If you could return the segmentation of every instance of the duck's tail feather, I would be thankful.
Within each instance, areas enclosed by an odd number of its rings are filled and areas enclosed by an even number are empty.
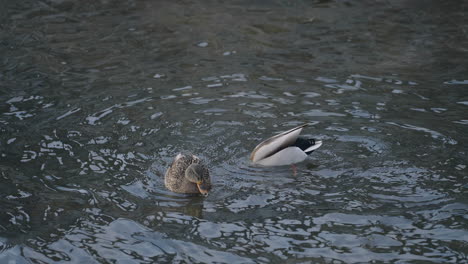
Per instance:
[[[322,145],[322,141],[320,140],[313,140],[314,142],[315,143],[303,151],[307,154],[313,153],[312,152],[317,149]]]

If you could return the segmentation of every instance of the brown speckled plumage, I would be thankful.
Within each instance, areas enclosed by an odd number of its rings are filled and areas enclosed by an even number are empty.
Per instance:
[[[165,176],[165,186],[170,190],[177,193],[195,194],[199,194],[200,192],[196,184],[186,179],[185,174],[186,169],[192,164],[196,163],[197,164],[203,165],[204,175],[206,175],[205,179],[205,183],[211,185],[208,169],[203,164],[201,160],[197,156],[188,154],[178,154],[170,166],[167,170]]]

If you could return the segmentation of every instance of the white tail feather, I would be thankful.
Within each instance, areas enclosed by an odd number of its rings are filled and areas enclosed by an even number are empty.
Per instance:
[[[310,147],[303,151],[305,152],[306,152],[306,153],[314,150],[319,148],[322,144],[322,141],[318,140],[316,140],[314,145]]]

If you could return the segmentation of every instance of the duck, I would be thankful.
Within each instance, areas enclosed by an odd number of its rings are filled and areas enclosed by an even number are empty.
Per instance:
[[[266,166],[275,166],[292,165],[295,174],[296,168],[295,164],[299,163],[305,160],[310,154],[321,146],[323,141],[315,139],[298,137],[305,126],[309,124],[304,124],[291,129],[266,139],[255,147],[250,156],[250,160],[255,164]]]
[[[211,180],[208,168],[206,166],[198,156],[191,154],[185,154],[179,153],[174,159],[172,163],[165,173],[165,180],[164,180],[166,188],[175,193],[192,194],[200,194],[206,197],[211,189]]]

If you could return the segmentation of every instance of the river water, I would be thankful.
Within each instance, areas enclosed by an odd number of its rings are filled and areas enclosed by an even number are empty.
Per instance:
[[[342,0],[290,1],[285,0],[225,1],[138,1],[4,0],[0,13],[0,263],[447,263],[468,263],[468,147],[468,6],[466,1],[346,1]],[[325,144],[300,165],[296,176],[289,167],[255,167],[247,160],[251,151],[261,140],[305,122],[311,124],[302,134],[321,139]],[[165,189],[162,178],[173,157],[180,152],[192,152],[203,158],[210,168],[214,186],[208,198],[177,195]]]

